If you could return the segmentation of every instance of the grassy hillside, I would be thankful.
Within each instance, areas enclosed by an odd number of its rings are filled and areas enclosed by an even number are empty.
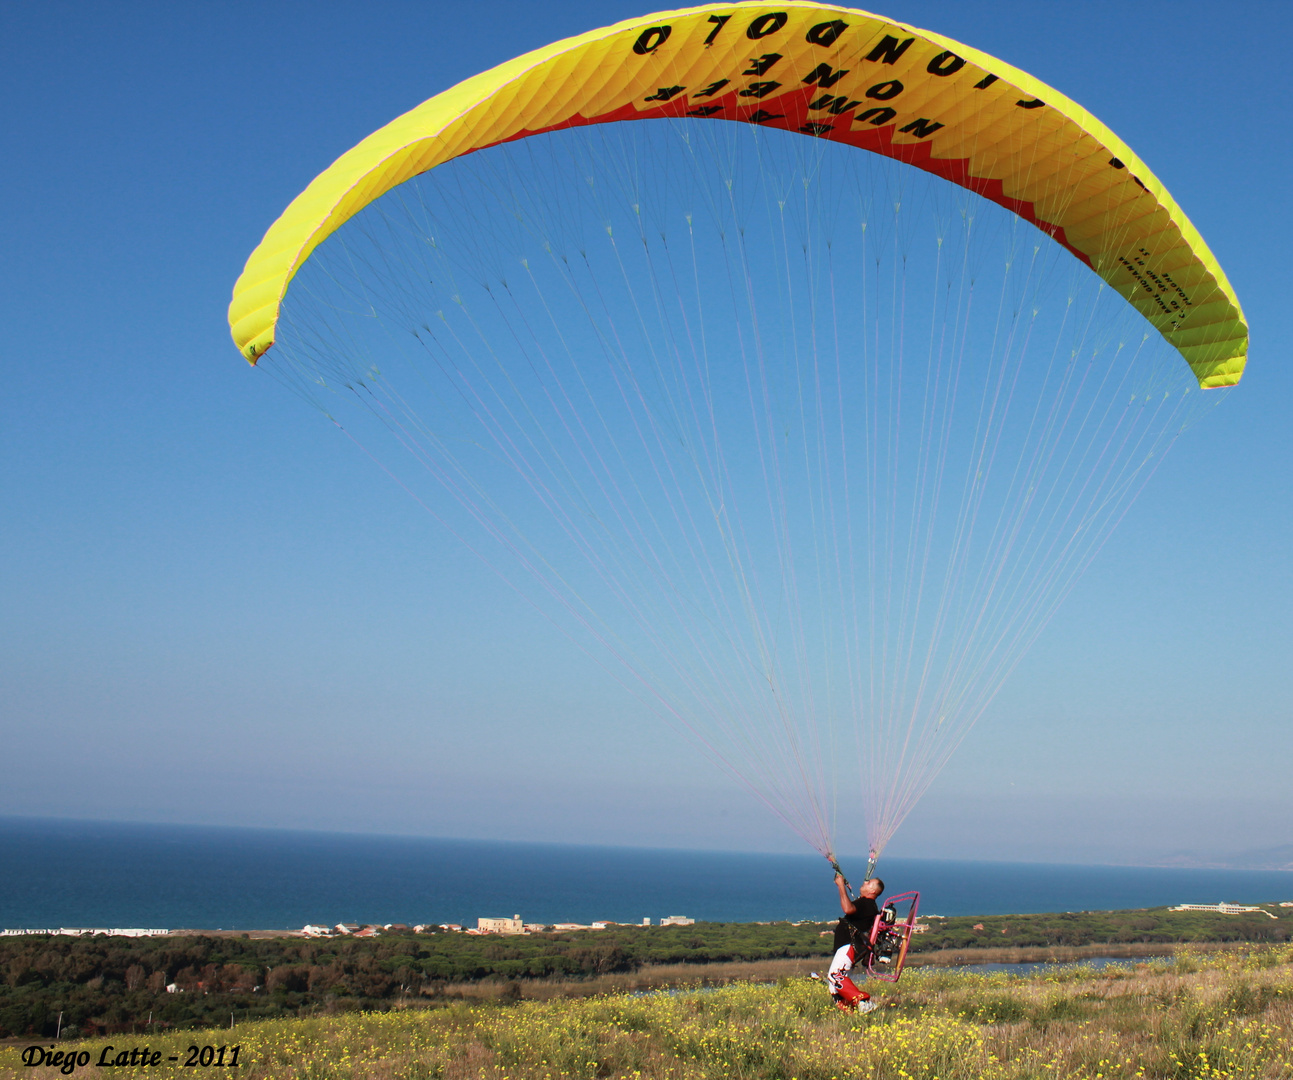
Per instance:
[[[636,927],[519,937],[400,933],[360,939],[249,938],[245,936],[144,938],[19,937],[0,939],[0,1037],[52,1037],[59,1026],[74,1036],[138,1030],[148,1020],[164,1029],[202,1027],[235,1015],[239,1021],[294,1016],[324,1010],[375,1010],[462,994],[464,985],[591,982],[611,976],[647,972],[666,965],[711,969],[716,965],[811,958],[820,963],[829,952],[831,924],[701,924],[685,927]],[[1281,918],[1154,910],[931,920],[929,930],[913,938],[913,964],[927,957],[944,964],[973,958],[1020,959],[1019,949],[1044,950],[1042,958],[1063,956],[1051,950],[1096,946],[1124,956],[1138,951],[1130,947],[1212,942],[1287,942],[1293,938],[1293,909],[1279,909]],[[1003,947],[1017,950],[1014,957],[998,955]],[[687,981],[686,974],[654,983]]]
[[[300,1077],[333,1080],[802,1080],[1032,1080],[1043,1078],[1191,1080],[1286,1080],[1293,1072],[1293,947],[1197,955],[1097,970],[1079,966],[1020,977],[915,970],[882,991],[884,1006],[868,1017],[843,1016],[833,1009],[819,984],[792,978],[771,986],[740,982],[717,990],[420,1008],[264,1022],[189,1034],[123,1036],[57,1044],[62,1053],[83,1054],[84,1070],[103,1076],[94,1062],[144,1044],[164,1059],[150,1069],[113,1068],[110,1075],[166,1077],[211,1073],[181,1064],[205,1047],[239,1047],[239,1069],[215,1072],[254,1080]],[[63,1066],[23,1066],[24,1043],[0,1047],[0,1080],[54,1078]]]

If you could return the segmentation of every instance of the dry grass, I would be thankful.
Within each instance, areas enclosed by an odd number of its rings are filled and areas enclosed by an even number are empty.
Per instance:
[[[774,985],[744,982],[707,990],[510,1002],[452,1002],[444,1007],[245,1025],[233,1033],[242,1048],[238,1076],[251,1080],[297,1077],[315,1080],[823,1080],[1003,1080],[1147,1078],[1166,1080],[1290,1080],[1293,1076],[1293,948],[1201,953],[1107,968],[1071,967],[1024,976],[912,970],[897,986],[879,988],[887,1007],[863,1018],[835,1013],[819,984],[791,976]],[[193,1045],[229,1043],[230,1031],[165,1036],[150,1043],[168,1056]],[[0,1078],[59,1076],[58,1069],[22,1067],[17,1046],[0,1050]],[[167,1066],[149,1069],[95,1069],[92,1063],[84,1071],[101,1076],[190,1076],[210,1071]],[[64,1051],[85,1049],[96,1061],[106,1040],[60,1046]],[[140,1045],[134,1038],[117,1038],[117,1046]]]
[[[518,982],[489,981],[441,985],[428,994],[438,1000],[487,1001],[544,1000],[600,996],[616,993],[634,993],[690,987],[715,987],[734,982],[772,983],[789,978],[805,978],[809,972],[822,970],[829,958],[819,957],[810,958],[700,964],[652,965],[631,973],[618,973],[577,980],[529,980]]]
[[[589,979],[567,980],[527,980],[523,982],[487,981],[439,985],[427,993],[429,997],[448,1000],[481,1001],[547,1000],[695,986],[714,987],[736,981],[766,983],[788,978],[801,978],[826,966],[826,956],[806,958],[780,958],[760,961],[646,966],[634,972],[609,974]],[[1180,950],[1180,944],[1132,944],[1120,945],[985,948],[969,950],[943,950],[909,956],[907,968],[1022,963],[1073,964],[1098,957],[1130,960],[1165,957]],[[1192,947],[1196,953],[1243,952],[1244,946],[1210,943]]]

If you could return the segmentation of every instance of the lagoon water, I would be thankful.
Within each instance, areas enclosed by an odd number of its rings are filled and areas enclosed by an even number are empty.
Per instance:
[[[454,922],[472,925],[478,916],[521,916],[535,922],[641,921],[679,913],[699,920],[752,921],[836,918],[838,912],[829,868],[815,855],[772,855],[510,843],[312,832],[0,818],[0,928],[77,926],[227,929],[296,929],[308,922]],[[946,915],[1118,909],[1192,902],[1293,900],[1293,872],[1196,870],[894,859],[879,866],[890,893],[919,888],[922,911]],[[845,860],[845,869],[861,877],[862,862]]]

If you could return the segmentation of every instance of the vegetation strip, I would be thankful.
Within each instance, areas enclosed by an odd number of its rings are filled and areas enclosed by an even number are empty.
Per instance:
[[[614,927],[607,930],[505,937],[444,933],[332,939],[221,937],[110,938],[20,937],[0,939],[0,1037],[52,1037],[57,1032],[74,1036],[201,1027],[229,1021],[295,1016],[326,1010],[375,1010],[462,996],[472,984],[493,983],[511,997],[553,996],[547,984],[595,983],[611,975],[647,972],[662,965],[687,965],[693,979],[708,978],[715,965],[826,958],[831,923],[699,923],[684,927]],[[1293,938],[1293,909],[1281,909],[1281,918],[1157,910],[934,919],[913,941],[913,962],[963,963],[974,959],[1048,959],[1046,953],[1097,945],[1105,952],[1210,942],[1287,942]],[[1012,957],[997,951],[1006,945],[1016,951]],[[577,986],[564,986],[560,992],[580,992]]]

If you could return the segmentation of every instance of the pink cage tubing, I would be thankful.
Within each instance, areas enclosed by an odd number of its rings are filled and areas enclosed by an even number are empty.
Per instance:
[[[912,891],[891,897],[874,921],[868,939],[870,947],[868,958],[868,972],[870,976],[883,981],[897,982],[902,972],[910,941],[916,923],[919,903],[919,892]],[[891,907],[895,909],[906,903],[910,904],[905,918],[889,923],[885,921],[885,910]],[[897,934],[898,942],[890,940],[887,944],[897,947],[877,951],[877,943],[886,944],[880,937],[885,934]],[[878,956],[889,956],[889,963],[878,963]]]

